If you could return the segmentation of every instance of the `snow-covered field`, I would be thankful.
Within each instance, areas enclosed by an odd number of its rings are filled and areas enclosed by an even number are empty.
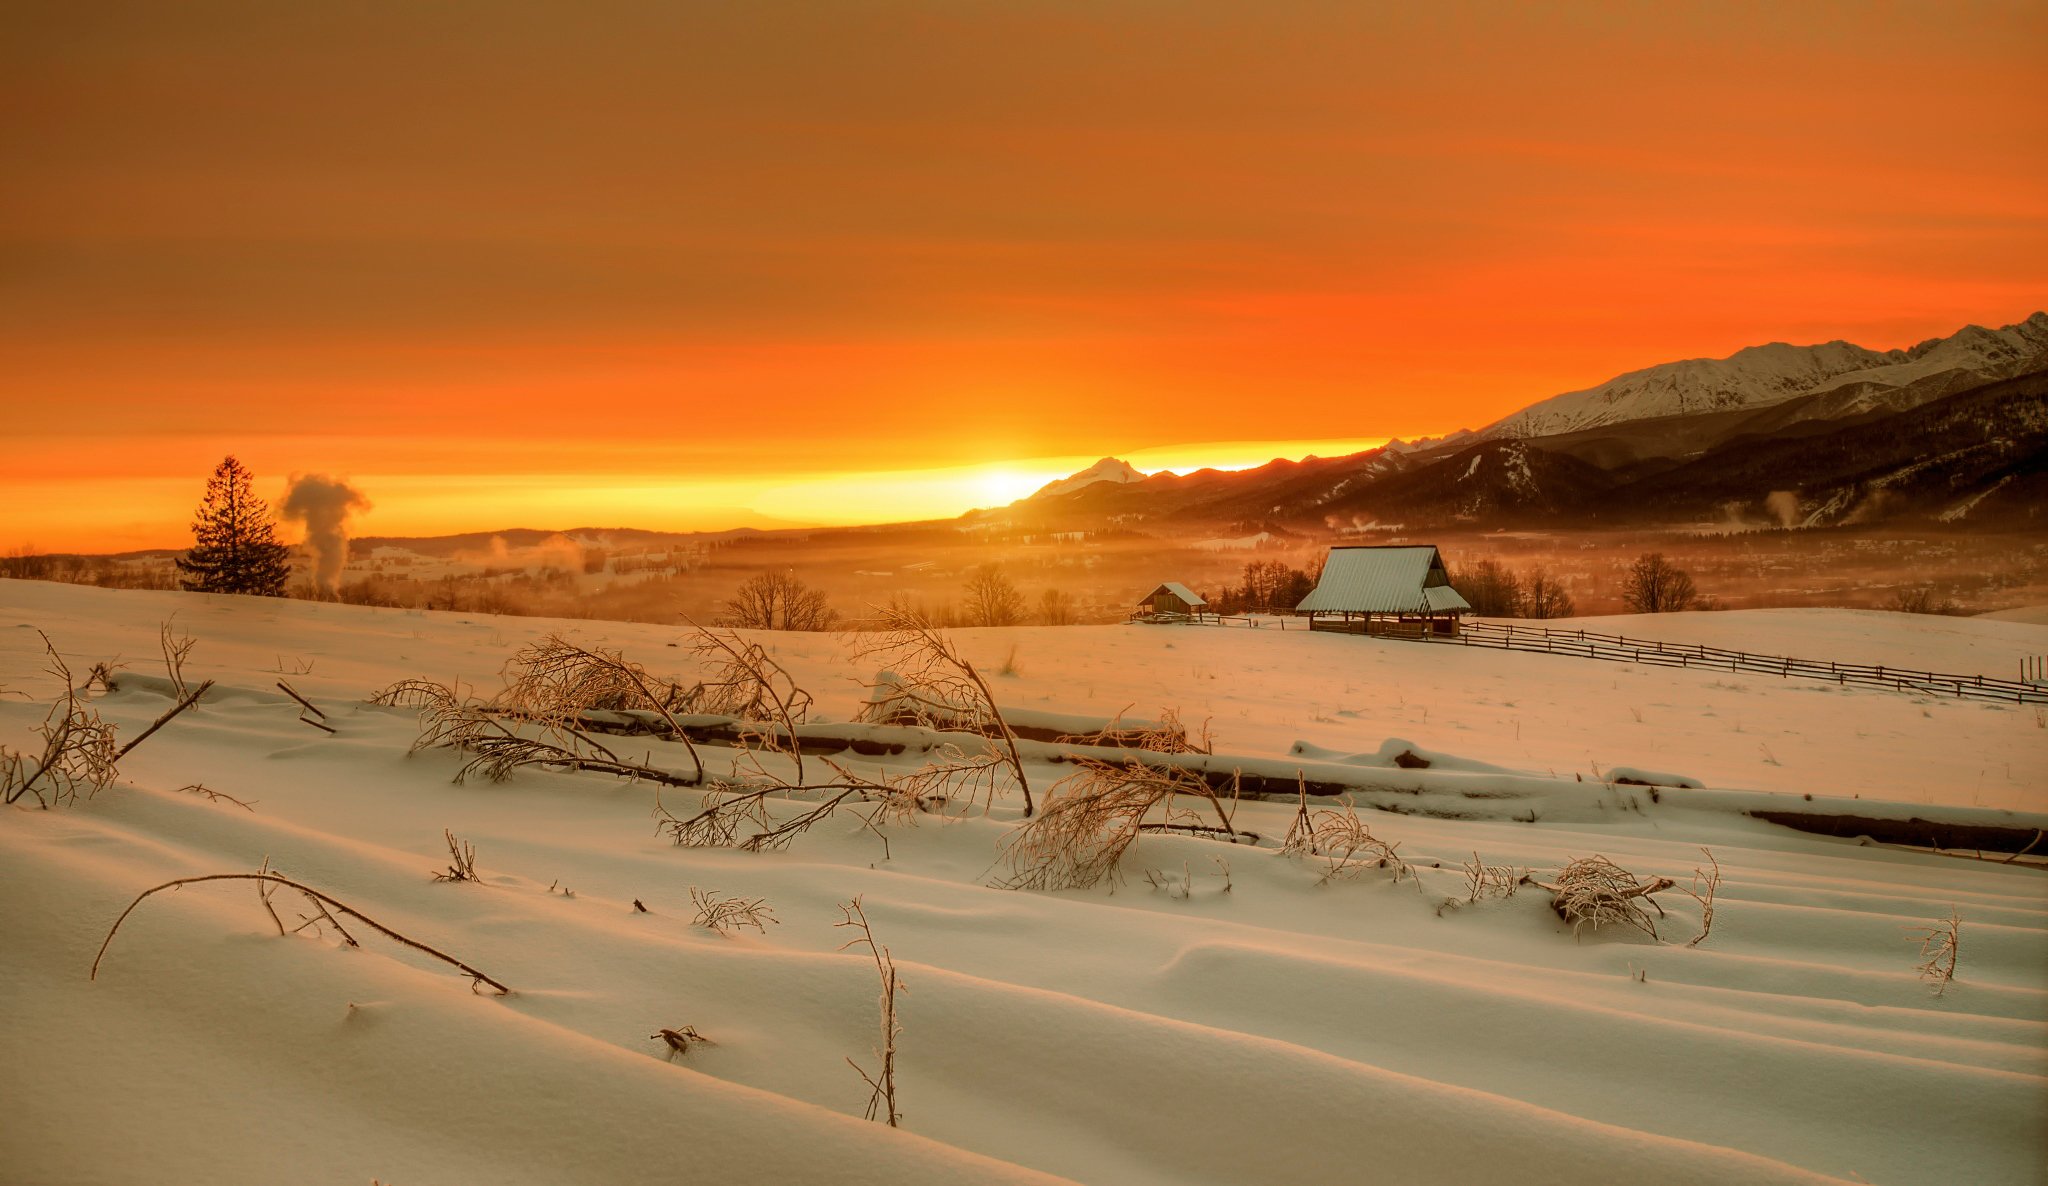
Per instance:
[[[1019,804],[873,831],[836,816],[777,854],[675,846],[654,829],[652,787],[567,771],[457,784],[451,752],[410,755],[415,714],[366,704],[372,690],[414,676],[493,687],[513,650],[556,629],[680,676],[692,669],[679,629],[471,616],[0,581],[0,744],[27,749],[55,685],[42,671],[40,627],[79,671],[104,658],[158,674],[157,625],[168,617],[200,640],[186,671],[218,688],[123,760],[117,784],[77,805],[0,816],[0,1180],[24,1182],[995,1182],[2040,1182],[2048,1136],[2048,871],[1816,837],[1664,796],[1656,807],[1524,822],[1361,813],[1420,874],[1319,882],[1320,865],[1275,852],[1295,804],[1244,803],[1237,822],[1269,837],[1258,847],[1148,834],[1126,855],[1121,886],[1049,894],[992,888]],[[2032,827],[2048,818],[2048,718],[2039,710],[1753,677],[1282,631],[1129,626],[965,631],[959,639],[1009,708],[1212,720],[1217,753],[1284,761],[1295,745],[1369,755],[1390,738],[1596,796],[1614,766],[1679,773],[1715,789],[2011,811]],[[1588,628],[1790,654],[2009,676],[2022,655],[2048,653],[2048,625],[1833,611],[1759,611],[1590,621]],[[1552,877],[1567,858],[1602,853],[1635,873],[1690,881],[1707,845],[1724,871],[1711,935],[1696,947],[1700,907],[1668,891],[1662,943],[1608,931],[1575,939],[1539,889],[1450,911],[1470,856]],[[253,870],[264,862],[509,983],[514,995],[477,994],[446,966],[362,932],[363,948],[277,934],[248,882],[199,885],[150,898],[122,927],[95,982],[85,976],[108,926],[138,892],[172,877]],[[856,895],[901,969],[900,1131],[861,1118],[878,1035],[876,966],[834,925]],[[848,720],[872,676],[830,635],[763,638],[819,702],[815,719]],[[729,937],[692,925],[691,887],[767,900],[779,922]],[[1956,981],[1938,998],[1916,973],[1919,928],[1953,910],[1963,919]],[[139,678],[94,704],[128,739],[169,705]],[[440,883],[444,828],[475,844],[482,884]],[[327,710],[334,736],[300,723],[280,677]],[[656,1031],[685,1025],[712,1040],[670,1060]],[[631,756],[685,770],[670,744],[639,740]],[[177,791],[194,782],[253,802],[253,811]],[[1041,793],[1070,767],[1031,763]],[[666,789],[670,809],[692,807],[698,791]]]

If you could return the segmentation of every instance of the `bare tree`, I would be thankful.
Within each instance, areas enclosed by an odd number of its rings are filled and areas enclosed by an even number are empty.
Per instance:
[[[1523,613],[1524,593],[1519,580],[1513,572],[1494,560],[1486,558],[1460,570],[1453,576],[1452,585],[1472,606],[1475,613],[1487,617],[1516,617]]]
[[[714,624],[725,628],[800,631],[825,631],[835,628],[839,614],[829,606],[822,590],[811,588],[789,571],[760,573],[742,584]]]
[[[1672,564],[1660,553],[1648,553],[1639,557],[1631,566],[1624,580],[1623,599],[1632,612],[1641,613],[1679,612],[1692,608],[1698,600],[1698,593],[1691,575]]]
[[[1539,566],[1530,572],[1523,590],[1522,607],[1524,616],[1534,619],[1549,619],[1572,617],[1576,612],[1575,601],[1561,581]]]
[[[1949,917],[1926,926],[1909,930],[1909,937],[1920,944],[1921,963],[1915,969],[1929,985],[1936,996],[1942,996],[1954,980],[1959,953],[1960,915],[1953,907]]]
[[[965,584],[966,600],[964,611],[965,624],[970,626],[997,627],[1022,624],[1025,616],[1025,600],[1015,585],[994,563],[976,567]]]
[[[1051,626],[1062,626],[1074,624],[1076,618],[1075,602],[1065,590],[1054,587],[1048,587],[1041,592],[1039,603],[1039,618],[1043,624]]]

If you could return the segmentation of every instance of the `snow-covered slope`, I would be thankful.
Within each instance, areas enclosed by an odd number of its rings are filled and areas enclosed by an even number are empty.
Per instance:
[[[511,650],[557,630],[682,676],[694,660],[673,629],[0,582],[0,745],[28,745],[52,688],[34,626],[48,631],[75,667],[120,655],[128,677],[91,703],[131,739],[168,704],[149,679],[165,618],[199,638],[187,673],[219,689],[123,759],[119,783],[68,809],[0,811],[0,1147],[7,1181],[200,1183],[1045,1182],[1194,1186],[1380,1178],[1426,1182],[2034,1184],[2048,1147],[2048,876],[2038,869],[1814,837],[1601,781],[1619,765],[1674,772],[1723,790],[2043,809],[2048,757],[2032,710],[1743,676],[1274,630],[1120,627],[965,631],[956,641],[991,672],[997,697],[1014,708],[1213,718],[1218,749],[1276,763],[1300,754],[1386,754],[1400,737],[1440,758],[1440,770],[1356,769],[1380,779],[1546,786],[1597,809],[1525,821],[1360,813],[1416,874],[1326,879],[1327,858],[1282,855],[1293,802],[1234,804],[1258,844],[1147,834],[1125,854],[1122,885],[1049,894],[991,887],[1020,822],[1018,798],[864,824],[865,809],[824,819],[782,853],[676,847],[652,828],[653,787],[558,770],[455,783],[456,754],[413,753],[414,713],[364,703],[368,690],[411,675],[494,686]],[[2021,623],[1811,612],[1668,615],[1653,623],[1670,637],[1739,635],[1755,649],[1840,649],[1894,663],[1989,671],[2048,647],[2048,628]],[[1722,873],[1711,935],[1690,947],[1703,911],[1673,890],[1660,935],[1571,934],[1537,889],[1457,908],[1472,855],[1550,878],[1568,858],[1602,853],[1632,871],[1690,880],[1706,845]],[[253,869],[263,861],[503,980],[514,995],[478,994],[444,966],[358,929],[363,947],[278,932],[246,883],[196,885],[150,898],[121,928],[95,981],[85,978],[106,928],[139,891],[178,876]],[[845,1060],[875,1065],[877,980],[868,955],[845,949],[838,904],[857,895],[904,977],[896,1071],[903,1130],[860,1119],[868,1091]],[[873,677],[830,635],[758,635],[833,720],[845,720]],[[1964,920],[1957,979],[1940,998],[1919,981],[1909,931],[1953,910]],[[767,900],[778,923],[727,937],[693,924],[692,888]],[[475,844],[479,883],[439,884],[444,828]],[[712,1041],[670,1061],[654,1032],[686,1024]],[[675,745],[616,737],[639,759],[687,770]],[[305,725],[279,674],[327,712],[333,735]],[[1041,795],[1073,768],[1026,760]],[[669,811],[695,810],[704,792],[664,788]],[[194,783],[253,802],[249,810],[180,790]],[[863,775],[905,769],[902,759],[848,759]],[[296,927],[302,906],[278,894],[281,922]]]
[[[1035,499],[1049,498],[1071,493],[1102,482],[1123,484],[1142,481],[1149,476],[1121,459],[1105,458],[1074,474],[1047,484],[1029,497]]]
[[[1725,359],[1691,359],[1659,365],[1621,375],[1594,388],[1557,395],[1530,406],[1484,429],[1482,436],[1549,436],[1637,420],[1767,407],[1797,398],[1843,389],[1883,391],[1913,386],[1950,372],[1981,381],[2006,378],[2048,366],[2048,313],[2036,313],[2025,321],[1993,330],[1971,324],[1948,338],[1931,339],[1906,350],[1876,351],[1839,340],[1807,347],[1776,343],[1742,349]],[[1829,416],[1850,415],[1867,407],[1888,406],[1877,393],[1827,406]]]

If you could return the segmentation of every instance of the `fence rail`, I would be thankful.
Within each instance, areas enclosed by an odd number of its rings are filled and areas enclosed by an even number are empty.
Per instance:
[[[2048,685],[2028,680],[2007,680],[1987,676],[1932,672],[1913,669],[1758,654],[1696,644],[1664,642],[1582,630],[1563,630],[1492,623],[1469,623],[1454,636],[1385,634],[1377,637],[1564,655],[1603,660],[1814,679],[1835,683],[2004,702],[2048,704]]]

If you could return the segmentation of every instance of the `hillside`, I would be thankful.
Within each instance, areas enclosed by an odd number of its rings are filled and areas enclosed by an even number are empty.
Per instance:
[[[2048,909],[2040,870],[1806,836],[1725,809],[1761,799],[1869,812],[1902,795],[1922,814],[2048,809],[2037,725],[2028,711],[1791,682],[1290,632],[1126,627],[965,631],[960,645],[990,669],[1013,657],[996,693],[1012,709],[1211,716],[1220,752],[1362,779],[1363,820],[1407,865],[1330,877],[1331,857],[1281,854],[1294,803],[1237,803],[1234,818],[1258,843],[1147,834],[1124,856],[1122,883],[1052,892],[997,887],[1020,818],[1015,793],[863,824],[868,808],[826,818],[779,853],[676,845],[652,827],[651,810],[694,811],[705,792],[554,770],[456,782],[459,754],[413,746],[415,712],[366,704],[370,689],[420,674],[495,687],[505,658],[549,631],[568,631],[681,675],[692,668],[676,630],[0,583],[0,681],[29,697],[0,700],[0,741],[20,743],[52,691],[31,625],[47,630],[76,669],[103,655],[151,655],[170,615],[200,640],[187,672],[218,690],[130,755],[115,786],[67,808],[5,812],[0,868],[13,909],[0,916],[0,1080],[9,1174],[25,1181],[614,1183],[693,1175],[716,1181],[1079,1182],[1144,1186],[1323,1180],[1361,1166],[1428,1181],[2031,1184],[2047,1148],[2036,1120],[2048,1104]],[[1536,888],[1457,906],[1471,855],[1549,879],[1568,858],[1599,852],[1640,873],[1690,878],[1707,845],[1722,875],[1710,934],[1694,901],[1672,891],[1657,931],[1572,934]],[[1740,629],[1762,647],[1854,638],[1864,654],[1969,671],[2044,647],[2042,626],[1812,612],[1668,616],[1665,631]],[[86,979],[105,929],[139,891],[175,877],[255,869],[263,861],[508,984],[503,998],[374,933],[280,936],[247,886],[196,885],[145,901]],[[861,1119],[877,1038],[877,967],[835,924],[856,896],[904,977],[895,1075],[904,1129]],[[767,640],[828,720],[845,721],[872,675],[828,635]],[[1962,962],[1949,992],[1932,995],[1905,934],[1955,907],[1963,918]],[[90,704],[130,738],[168,703],[140,661]],[[692,891],[763,900],[776,921],[728,935],[693,924]],[[1227,1069],[1232,1124],[1191,1136],[1186,1093]],[[474,845],[479,882],[439,883],[445,828]],[[1628,765],[1705,782],[1693,793],[1602,782]],[[276,686],[280,665],[337,732],[314,729]],[[1026,764],[1042,795],[1069,772],[1031,749]],[[658,1029],[683,1025],[711,1041],[667,1057]],[[1434,755],[1432,769],[1392,769],[1389,744]],[[868,776],[903,770],[916,758],[844,758]],[[679,746],[641,739],[650,762],[688,769]],[[1468,819],[1410,814],[1442,796],[1467,804]],[[279,892],[281,922],[296,926],[303,904]],[[179,791],[198,781],[250,807]]]

